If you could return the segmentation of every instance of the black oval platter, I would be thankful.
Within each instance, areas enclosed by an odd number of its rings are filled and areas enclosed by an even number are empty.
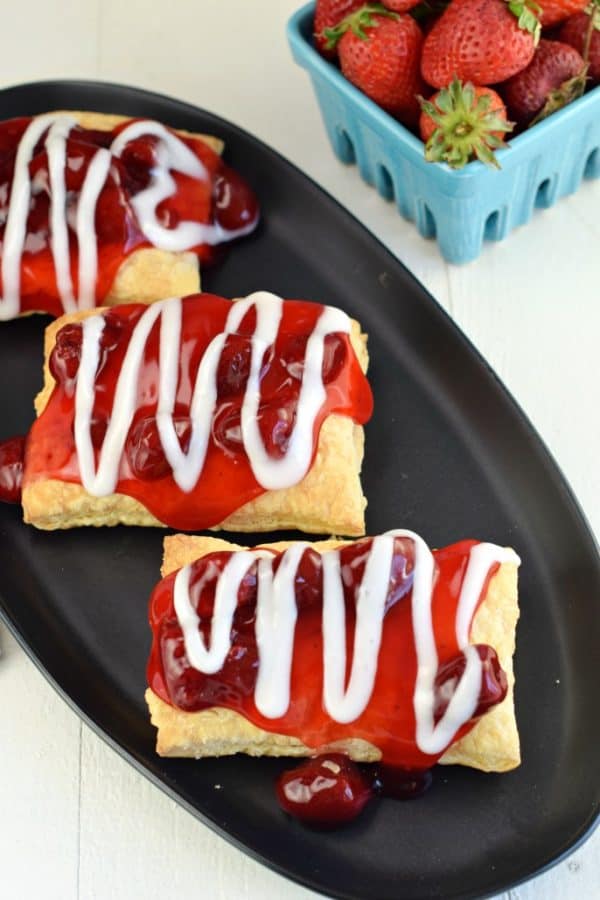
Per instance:
[[[204,274],[204,289],[236,297],[260,288],[334,304],[358,318],[369,335],[375,414],[368,427],[364,476],[369,534],[400,526],[417,530],[435,547],[469,536],[513,545],[521,556],[521,619],[518,630],[516,701],[524,764],[515,772],[497,777],[451,766],[437,769],[430,793],[415,802],[376,801],[355,824],[333,833],[313,833],[285,816],[276,805],[272,782],[287,761],[235,758],[197,762],[158,759],[143,700],[149,633],[146,621],[148,595],[159,574],[162,533],[151,529],[84,529],[62,533],[42,533],[23,525],[17,507],[0,507],[0,604],[3,618],[34,661],[72,707],[123,756],[184,807],[242,849],[283,874],[327,895],[348,898],[466,898],[497,892],[549,866],[582,840],[597,818],[600,780],[600,719],[597,700],[600,568],[595,542],[566,483],[536,433],[491,370],[422,286],[367,230],[303,174],[255,138],[211,114],[162,96],[110,84],[58,81],[19,86],[0,91],[0,118],[68,108],[96,110],[157,118],[173,126],[214,133],[225,139],[227,160],[250,180],[262,203],[263,221],[256,235],[232,248],[220,266]],[[32,316],[0,327],[0,405],[3,437],[26,430],[32,418],[32,399],[41,381],[41,338],[46,319]]]

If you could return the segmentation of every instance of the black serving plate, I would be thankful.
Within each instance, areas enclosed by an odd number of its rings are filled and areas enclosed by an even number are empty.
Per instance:
[[[487,365],[424,289],[376,239],[310,180],[267,147],[229,123],[183,103],[130,88],[83,82],[46,82],[0,91],[0,118],[60,108],[90,109],[158,118],[174,126],[215,133],[226,140],[226,158],[249,179],[262,201],[263,222],[257,234],[233,247],[220,266],[204,276],[205,289],[233,297],[259,288],[338,305],[360,320],[369,334],[375,414],[368,426],[364,486],[368,497],[368,533],[403,526],[419,531],[432,546],[471,536],[514,546],[521,556],[521,618],[518,634],[516,702],[524,764],[515,772],[499,776],[440,766],[429,794],[414,802],[375,801],[355,824],[333,833],[314,833],[285,816],[274,801],[273,780],[286,761],[235,758],[200,762],[158,759],[143,700],[150,635],[146,622],[147,598],[159,571],[162,535],[158,530],[126,528],[44,533],[22,525],[17,507],[0,507],[0,575],[3,617],[23,646],[60,693],[113,747],[177,801],[232,842],[281,873],[321,892],[345,898],[466,898],[499,891],[555,862],[586,835],[597,817],[600,779],[600,719],[597,700],[599,629],[600,565],[594,541],[565,481],[535,432]],[[34,317],[0,326],[0,418],[5,436],[26,430],[32,417],[31,402],[39,386],[43,319]]]

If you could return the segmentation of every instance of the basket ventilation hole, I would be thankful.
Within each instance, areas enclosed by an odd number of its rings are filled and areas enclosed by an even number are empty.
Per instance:
[[[382,164],[378,164],[377,169],[376,180],[377,188],[381,196],[390,201],[394,199],[394,185],[390,174],[387,168]]]
[[[600,176],[600,147],[593,150],[589,155],[586,161],[584,172],[584,177],[588,178],[592,178]]]
[[[417,221],[419,230],[422,236],[428,238],[435,238],[437,229],[435,219],[429,207],[424,203],[422,203]]]
[[[499,211],[497,210],[487,216],[484,228],[484,238],[487,240],[493,240],[497,239],[497,235],[499,223]]]
[[[342,161],[346,163],[354,163],[356,157],[353,143],[348,134],[344,129],[338,127],[337,134],[337,154]]]
[[[544,208],[550,206],[552,202],[550,195],[551,183],[550,179],[546,179],[541,182],[537,190],[535,201],[535,206]]]

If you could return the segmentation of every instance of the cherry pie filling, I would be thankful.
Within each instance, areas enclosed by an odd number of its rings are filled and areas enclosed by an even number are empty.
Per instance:
[[[160,319],[153,325],[145,346],[138,380],[134,415],[121,456],[116,491],[136,498],[162,522],[179,529],[204,529],[216,524],[265,490],[254,475],[241,437],[241,414],[248,380],[256,313],[251,306],[234,333],[227,334],[216,370],[216,402],[211,417],[209,440],[202,472],[191,492],[179,489],[163,451],[157,424]],[[265,350],[260,371],[260,398],[257,419],[261,439],[271,460],[284,458],[295,425],[308,341],[324,309],[321,305],[302,301],[284,301],[282,319],[274,344]],[[31,429],[26,458],[26,482],[50,478],[79,484],[81,480],[74,434],[76,387],[81,355],[82,323],[70,323],[59,331],[48,364],[56,383],[46,407]],[[234,303],[213,295],[205,294],[182,299],[180,360],[172,421],[182,452],[188,452],[192,427],[190,412],[194,385],[200,364],[211,341],[222,331]],[[321,375],[326,396],[315,418],[312,435],[312,457],[316,454],[319,432],[326,417],[336,412],[363,424],[372,412],[372,395],[347,334],[336,333],[325,336]],[[117,383],[132,334],[147,308],[140,304],[120,306],[105,312],[94,385],[94,401],[90,426],[96,466],[114,408]]]
[[[119,156],[112,155],[107,176],[98,196],[94,220],[97,249],[96,305],[100,305],[108,293],[123,262],[135,250],[153,245],[142,231],[131,201],[149,186],[158,163],[159,138],[154,134],[140,135],[127,143]],[[217,225],[232,232],[250,226],[258,217],[257,199],[241,176],[224,163],[218,154],[201,139],[177,135],[178,140],[189,149],[204,168],[207,178],[196,178],[176,170],[170,170],[173,193],[161,201],[155,211],[157,220],[166,229],[174,229],[183,221]],[[44,311],[58,317],[64,312],[52,250],[51,195],[46,131],[36,145],[27,169],[31,186],[31,197],[26,219],[26,232],[20,260],[20,312]],[[77,210],[91,163],[99,149],[108,149],[121,132],[133,123],[129,120],[110,131],[93,130],[74,125],[66,137],[64,171],[65,205],[64,217],[68,226],[68,250],[72,282],[77,285],[79,254],[76,232]],[[0,123],[0,240],[6,249],[6,227],[18,149],[32,118],[22,117]],[[204,265],[215,257],[216,248],[207,242],[189,248]],[[0,298],[5,294],[0,272]]]

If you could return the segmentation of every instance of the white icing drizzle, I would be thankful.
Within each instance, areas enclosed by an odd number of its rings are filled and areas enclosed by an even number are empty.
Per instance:
[[[23,135],[17,150],[3,243],[1,264],[4,296],[0,301],[0,319],[10,319],[18,314],[20,306],[20,278],[21,260],[26,234],[26,226],[32,189],[29,173],[29,166],[35,147],[45,131],[55,123],[57,116],[46,115],[33,119]]]
[[[169,172],[176,171],[199,180],[206,180],[209,176],[203,164],[183,142],[158,122],[143,121],[132,123],[119,134],[111,146],[113,156],[120,156],[127,143],[141,136],[153,135],[161,139],[157,151],[158,163],[153,169],[149,186],[136,194],[131,201],[141,229],[149,241],[157,248],[174,252],[187,250],[199,244],[214,245],[232,240],[251,232],[257,224],[254,220],[239,228],[231,230],[223,228],[218,222],[207,224],[190,221],[180,222],[174,229],[166,228],[159,222],[156,212],[158,205],[176,191],[176,183]]]
[[[476,606],[491,568],[496,563],[512,562],[518,565],[520,561],[514,551],[486,543],[477,545],[470,551],[468,567],[461,587],[456,616],[456,633],[458,646],[465,654],[466,668],[443,715],[434,725],[435,680],[438,664],[431,609],[435,563],[430,549],[420,536],[413,532],[398,530],[391,533],[395,536],[412,540],[414,548],[414,571],[412,593],[412,616],[418,668],[413,701],[417,727],[416,740],[420,751],[430,754],[440,753],[449,744],[460,727],[471,718],[476,707],[481,685],[481,661],[475,649],[469,645],[469,629]]]
[[[324,692],[323,701],[326,710],[335,721],[345,724],[354,721],[367,706],[374,687],[394,545],[393,535],[386,534],[374,538],[367,561],[364,576],[359,586],[356,604],[356,622],[351,673],[345,689],[346,667],[346,644],[345,605],[339,551],[330,552],[323,555],[323,619],[322,625],[324,648]]]
[[[94,384],[100,353],[100,341],[104,324],[103,316],[90,316],[82,322],[82,351],[75,393],[75,412],[74,433],[82,484],[88,492],[97,496],[104,496],[114,492],[118,479],[119,464],[127,436],[136,409],[138,378],[143,358],[143,353],[149,334],[162,309],[162,302],[148,306],[133,332],[116,386],[112,415],[103,441],[98,464],[98,470],[94,473],[94,454],[91,433],[92,412],[95,393]]]
[[[413,701],[416,723],[416,743],[421,752],[437,756],[451,743],[459,728],[471,718],[478,702],[481,683],[481,660],[469,640],[469,630],[476,607],[492,567],[497,563],[521,564],[515,552],[486,542],[472,547],[455,614],[457,641],[466,658],[466,667],[441,719],[434,725],[435,685],[438,662],[432,619],[435,565],[433,555],[423,539],[412,531],[394,530],[373,539],[362,579],[357,591],[353,658],[350,676],[346,687],[346,622],[340,554],[336,549],[322,554],[323,578],[323,617],[322,622],[324,683],[323,704],[332,720],[345,724],[355,721],[367,708],[375,682],[396,537],[413,543],[414,553],[411,610],[418,669]],[[229,606],[215,604],[212,625],[213,633],[219,635],[218,652],[215,638],[214,657],[224,662],[230,647],[231,624],[241,581],[258,555],[256,630],[259,664],[254,700],[258,711],[271,720],[283,716],[289,707],[294,638],[297,615],[294,583],[302,556],[309,544],[301,543],[290,546],[282,555],[277,572],[273,575],[273,555],[267,551],[234,551],[217,583],[217,596],[229,593]],[[192,566],[187,566],[176,575],[175,606],[190,665],[209,675],[220,668],[208,668],[197,648],[199,639],[198,619],[192,607],[187,586]]]
[[[98,255],[95,221],[97,201],[108,176],[111,164],[111,152],[101,147],[91,159],[81,190],[76,215],[76,229],[79,252],[78,267],[78,278],[79,286],[78,305],[80,309],[90,309],[96,307],[96,290]]]
[[[274,343],[281,316],[281,309],[270,301],[271,294],[260,294],[253,302],[256,308],[257,326],[252,339],[252,352],[250,372],[242,408],[241,421],[243,441],[249,457],[254,475],[261,485],[270,490],[280,489],[300,481],[299,473],[306,473],[310,465],[313,446],[313,429],[316,416],[325,399],[326,393],[322,378],[322,369],[325,337],[333,332],[350,333],[350,322],[346,314],[334,307],[325,308],[307,342],[303,375],[294,427],[286,453],[281,459],[273,460],[264,446],[258,423],[258,412],[260,400],[260,370],[265,350]],[[242,307],[234,313],[240,323],[247,309]]]
[[[66,209],[67,204],[65,174],[66,164],[66,142],[70,131],[75,124],[75,120],[66,116],[58,116],[54,121],[49,130],[45,143],[47,153],[50,190],[50,240],[56,275],[57,286],[65,312],[71,313],[77,309],[74,296],[70,268],[69,242]]]
[[[255,703],[260,712],[268,718],[277,718],[285,714],[289,706],[291,673],[295,627],[297,616],[295,592],[295,581],[299,564],[308,544],[303,542],[297,542],[285,553],[275,574],[273,574],[272,558],[267,554],[258,562],[258,593],[261,599],[256,616],[256,637],[259,660],[259,666],[255,690]]]
[[[0,321],[12,318],[19,314],[21,263],[25,247],[27,223],[32,196],[39,192],[40,172],[31,183],[29,167],[35,148],[47,131],[44,145],[47,152],[50,199],[49,227],[50,243],[59,295],[65,312],[95,307],[98,257],[95,217],[98,199],[107,179],[113,157],[119,157],[129,142],[145,135],[154,135],[160,139],[157,150],[158,163],[152,170],[150,185],[131,198],[131,206],[136,214],[140,229],[151,244],[160,249],[175,252],[185,251],[201,244],[213,245],[240,237],[252,231],[256,225],[256,218],[239,229],[227,230],[218,223],[204,224],[192,221],[180,222],[175,229],[167,229],[159,222],[156,211],[159,204],[177,190],[171,171],[176,171],[203,181],[209,178],[207,170],[185,143],[159,123],[145,120],[128,125],[113,141],[110,149],[99,148],[90,160],[78,199],[75,226],[79,252],[77,298],[72,284],[69,250],[69,226],[73,227],[68,217],[66,184],[67,142],[71,130],[77,123],[72,116],[64,114],[48,114],[33,118],[18,144],[6,220],[1,266],[4,295],[0,300]]]
[[[161,445],[177,485],[185,492],[193,490],[203,470],[217,397],[217,369],[227,335],[236,331],[248,310],[255,306],[257,322],[255,333],[249,338],[251,350],[250,372],[242,408],[242,439],[245,452],[257,480],[266,489],[288,487],[301,481],[311,465],[314,421],[325,395],[322,379],[323,346],[326,335],[332,331],[350,333],[350,320],[341,310],[325,307],[308,342],[295,424],[288,451],[281,459],[271,458],[266,450],[256,422],[260,395],[259,373],[265,353],[276,339],[282,315],[283,301],[273,294],[259,292],[232,304],[223,331],[214,337],[201,360],[193,388],[190,408],[191,436],[187,453],[181,449],[173,419],[178,379],[181,336],[182,303],[180,297],[154,303],[143,313],[132,333],[117,382],[110,424],[100,451],[98,471],[94,472],[92,440],[90,432],[102,326],[97,323],[102,316],[89,317],[83,321],[82,351],[75,394],[75,441],[82,484],[89,493],[99,496],[113,493],[118,483],[120,465],[128,432],[135,414],[138,378],[148,335],[160,315],[157,424]]]
[[[214,674],[222,668],[231,646],[230,634],[239,588],[248,571],[256,561],[257,555],[245,550],[231,555],[222,573],[217,582],[210,636],[210,649],[206,647],[200,628],[200,620],[191,603],[190,594],[190,581],[191,567],[187,566],[181,569],[176,576],[174,587],[174,604],[177,617],[186,636],[186,652],[193,667],[207,674]]]

